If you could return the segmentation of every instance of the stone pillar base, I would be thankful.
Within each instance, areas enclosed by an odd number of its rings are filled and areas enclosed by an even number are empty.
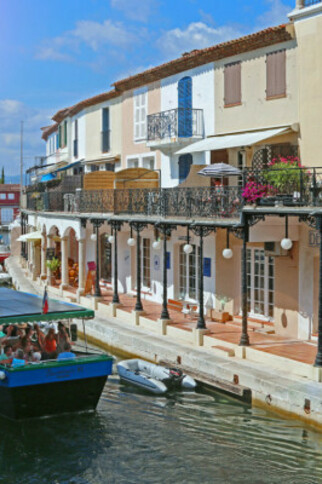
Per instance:
[[[141,311],[133,310],[132,313],[134,317],[134,325],[139,326],[140,321],[138,320],[140,320],[140,316],[144,316],[145,315],[145,311]]]
[[[200,329],[194,328],[192,333],[193,337],[193,344],[196,346],[203,346],[204,341],[203,340],[204,335],[210,333],[210,330],[206,329]]]
[[[118,308],[122,305],[119,303],[111,303],[111,305],[110,305],[112,309],[112,316],[115,317],[117,316],[117,308]]]
[[[91,299],[92,301],[93,309],[96,310],[97,310],[98,306],[98,302],[103,299],[101,298],[103,297],[94,296],[93,295]]]
[[[167,333],[167,326],[171,321],[171,319],[161,319],[157,320],[158,329],[158,333],[162,335],[166,335]]]
[[[80,304],[80,297],[84,294],[85,290],[84,288],[78,288],[76,294],[78,304],[79,302]]]

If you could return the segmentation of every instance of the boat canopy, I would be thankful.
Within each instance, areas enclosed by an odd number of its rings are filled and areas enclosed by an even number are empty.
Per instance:
[[[43,298],[36,295],[13,290],[8,288],[0,287],[0,324],[27,323],[32,323],[68,319],[86,319],[94,317],[94,311],[73,304],[55,300],[50,298],[48,300],[48,314],[42,314],[43,302]]]

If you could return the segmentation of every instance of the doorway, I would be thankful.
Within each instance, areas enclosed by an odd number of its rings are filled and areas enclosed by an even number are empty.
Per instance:
[[[258,248],[247,248],[247,282],[248,310],[249,316],[274,320],[274,287],[275,283],[274,278],[275,266],[273,257],[265,255],[265,250]]]

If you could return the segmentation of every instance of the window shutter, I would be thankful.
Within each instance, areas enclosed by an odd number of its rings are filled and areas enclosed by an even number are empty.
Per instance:
[[[224,69],[224,101],[225,105],[237,104],[241,103],[241,62],[235,62],[237,63],[227,64]]]
[[[267,54],[266,71],[267,82],[266,91],[267,98],[278,96],[286,95],[286,50],[282,50]]]
[[[109,131],[109,108],[103,108],[102,113],[102,131]]]
[[[135,96],[134,105],[134,139],[137,140],[146,139],[147,107],[147,92],[143,92]]]
[[[64,121],[64,146],[67,146],[67,121]]]

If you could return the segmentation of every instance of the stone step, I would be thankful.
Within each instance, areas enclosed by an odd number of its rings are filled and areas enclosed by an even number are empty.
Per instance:
[[[215,354],[222,357],[231,357],[235,356],[235,352],[233,348],[231,348],[219,345],[217,345],[211,347]]]

